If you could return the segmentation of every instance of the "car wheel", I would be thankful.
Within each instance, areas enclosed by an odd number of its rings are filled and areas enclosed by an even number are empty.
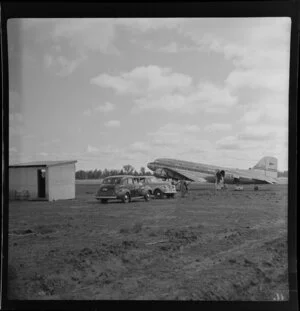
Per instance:
[[[147,192],[144,197],[145,199],[145,201],[149,201],[150,199],[150,192]]]
[[[164,196],[163,192],[159,189],[157,189],[154,191],[154,195],[156,199],[160,199],[164,197]]]
[[[124,195],[123,202],[124,203],[129,203],[130,201],[130,195],[131,194],[127,193]]]
[[[108,200],[106,199],[101,199],[101,203],[103,204],[107,203]]]

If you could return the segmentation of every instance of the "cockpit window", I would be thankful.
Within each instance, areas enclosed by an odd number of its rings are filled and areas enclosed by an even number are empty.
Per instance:
[[[122,179],[122,178],[117,177],[114,177],[110,178],[106,178],[103,180],[103,184],[120,184]]]

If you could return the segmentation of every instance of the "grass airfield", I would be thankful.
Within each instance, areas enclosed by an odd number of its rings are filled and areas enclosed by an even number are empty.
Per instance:
[[[50,202],[28,201],[12,201],[9,205],[9,246],[8,289],[9,299],[50,300],[101,300],[105,299],[160,300],[210,300],[271,301],[277,299],[288,300],[287,231],[287,185],[260,185],[258,191],[253,191],[253,185],[245,186],[243,191],[234,191],[234,187],[230,185],[226,191],[215,191],[213,184],[191,184],[189,193],[182,199],[179,194],[173,199],[153,200],[146,202],[139,200],[126,204],[117,201],[102,204],[93,197],[98,187],[98,182],[87,183],[82,181],[76,184],[76,199],[72,200]]]

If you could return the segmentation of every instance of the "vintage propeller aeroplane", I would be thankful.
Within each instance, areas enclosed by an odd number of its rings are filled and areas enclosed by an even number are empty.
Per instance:
[[[265,156],[253,167],[248,170],[242,169],[227,168],[218,166],[172,159],[166,158],[161,158],[157,159],[153,162],[148,163],[147,167],[154,172],[154,175],[161,178],[169,178],[177,180],[183,180],[199,182],[215,182],[217,174],[221,172],[224,177],[224,182],[228,184],[273,184],[277,183],[277,159],[274,157]]]

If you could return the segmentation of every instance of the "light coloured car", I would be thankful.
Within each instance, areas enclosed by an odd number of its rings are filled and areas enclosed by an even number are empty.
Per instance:
[[[163,197],[173,198],[177,192],[175,186],[169,181],[165,181],[161,179],[157,178],[153,176],[136,176],[135,178],[137,179],[145,185],[151,188],[151,195],[153,195],[156,199],[165,198]]]

